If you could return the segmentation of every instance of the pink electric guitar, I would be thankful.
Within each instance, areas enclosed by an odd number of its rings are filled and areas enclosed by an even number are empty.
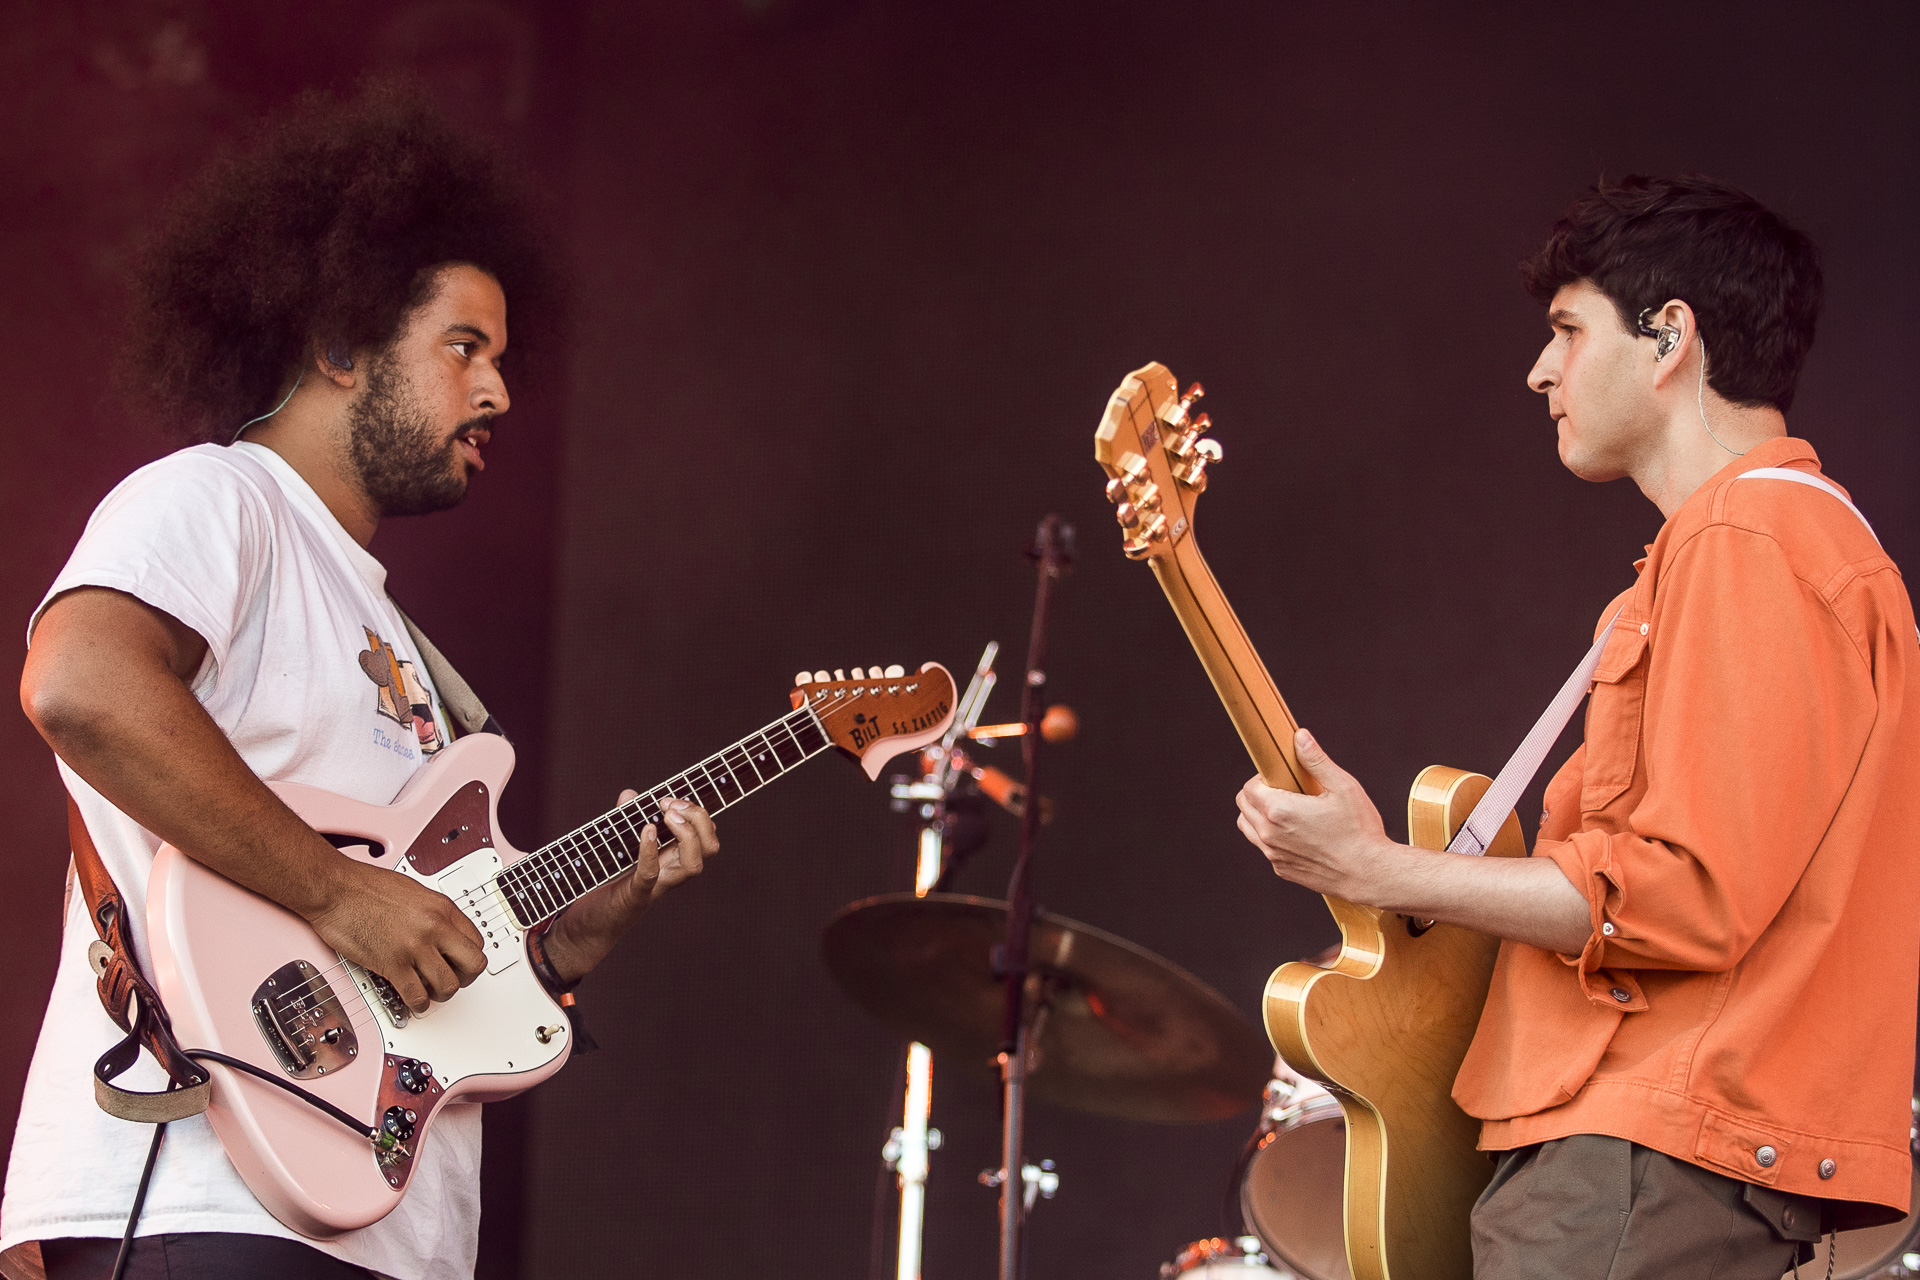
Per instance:
[[[292,1231],[322,1239],[378,1221],[398,1204],[439,1107],[453,1098],[485,1102],[515,1095],[557,1072],[571,1052],[568,1019],[531,970],[525,933],[635,864],[641,832],[667,797],[691,798],[715,813],[832,746],[853,755],[873,779],[893,756],[937,740],[955,714],[955,685],[944,667],[929,663],[910,675],[900,667],[800,675],[791,712],[637,799],[530,853],[514,850],[496,837],[496,803],[515,762],[504,738],[480,733],[454,741],[413,777],[390,806],[364,804],[311,787],[275,783],[280,798],[351,857],[407,875],[455,900],[481,930],[490,960],[486,974],[425,1014],[413,1015],[384,979],[342,959],[299,917],[163,845],[153,868],[146,911],[158,986],[181,1045],[238,1059],[331,1105],[335,1115],[278,1086],[213,1060],[210,1120],[237,1169],[260,1202]]]

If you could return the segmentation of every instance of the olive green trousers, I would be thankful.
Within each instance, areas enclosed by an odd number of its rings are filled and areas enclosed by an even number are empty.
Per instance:
[[[1761,1189],[1618,1138],[1580,1135],[1501,1153],[1494,1176],[1472,1213],[1474,1280],[1779,1280],[1820,1236],[1820,1202]]]

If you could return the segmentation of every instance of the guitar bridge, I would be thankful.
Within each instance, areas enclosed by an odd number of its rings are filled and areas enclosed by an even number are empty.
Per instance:
[[[357,1055],[357,1038],[345,1011],[327,979],[310,962],[298,960],[279,967],[256,988],[250,1003],[257,1028],[285,1072],[296,1079],[314,1078],[348,1065]]]

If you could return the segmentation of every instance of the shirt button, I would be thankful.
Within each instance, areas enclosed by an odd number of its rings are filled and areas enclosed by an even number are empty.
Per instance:
[[[1818,1167],[1818,1173],[1821,1179],[1830,1179],[1837,1173],[1837,1164],[1833,1159],[1829,1158],[1821,1161]]]
[[[1771,1168],[1777,1160],[1777,1152],[1771,1145],[1764,1145],[1755,1150],[1755,1159],[1762,1168]]]
[[[1604,922],[1602,926],[1602,933],[1606,936],[1613,936],[1615,933],[1615,926],[1610,922]]]
[[[1613,987],[1610,992],[1611,996],[1618,1002],[1623,1003],[1627,1003],[1631,1001],[1632,997],[1631,993],[1626,989],[1618,987]]]
[[[1639,632],[1643,637],[1649,633],[1649,624],[1644,622],[1640,625]]]

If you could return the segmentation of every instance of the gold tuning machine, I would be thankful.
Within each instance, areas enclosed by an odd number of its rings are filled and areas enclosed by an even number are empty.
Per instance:
[[[1187,431],[1192,402],[1205,395],[1203,386],[1196,381],[1180,399],[1164,420],[1169,429],[1175,432]]]
[[[1123,551],[1131,559],[1144,559],[1150,555],[1155,543],[1163,541],[1167,534],[1167,522],[1164,514],[1156,514],[1146,521],[1135,534],[1123,543]]]

